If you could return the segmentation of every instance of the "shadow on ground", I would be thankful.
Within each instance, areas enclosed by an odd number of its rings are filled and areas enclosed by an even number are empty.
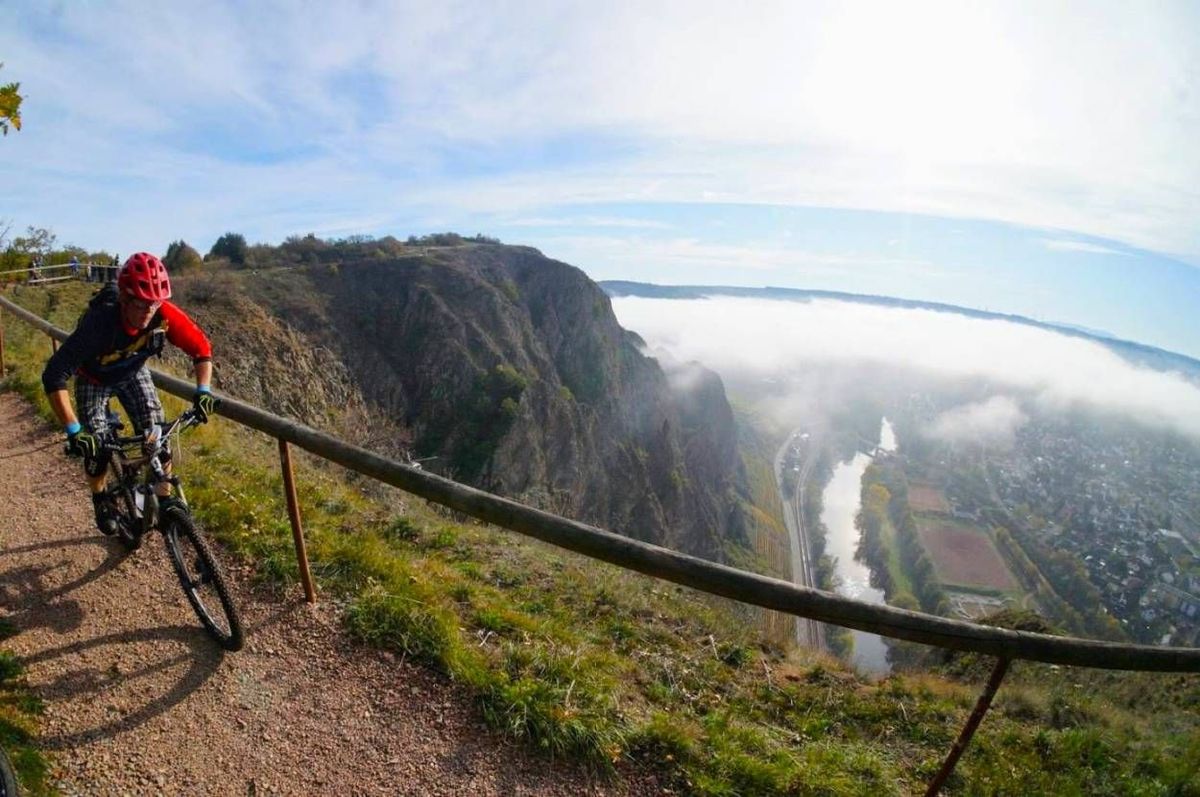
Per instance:
[[[0,549],[0,608],[6,612],[9,621],[26,631],[41,627],[45,627],[57,633],[65,633],[78,629],[82,624],[84,612],[77,601],[69,597],[74,592],[113,571],[126,557],[124,551],[117,545],[95,536],[87,536],[10,548]],[[13,557],[28,553],[62,551],[68,547],[85,545],[105,549],[105,558],[97,565],[73,580],[55,585],[55,572],[71,568],[71,557],[63,556],[52,561],[12,566]]]

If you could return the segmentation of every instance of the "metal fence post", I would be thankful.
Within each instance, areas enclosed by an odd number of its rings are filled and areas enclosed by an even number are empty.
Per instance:
[[[0,309],[0,379],[5,378],[6,374],[4,336],[3,310]]]
[[[985,715],[1005,675],[1011,659],[1007,657],[999,657],[986,685],[968,719],[939,771],[929,785],[924,797],[936,797],[953,771],[957,762],[966,748]]]
[[[298,564],[307,602],[311,604],[316,602],[316,593],[312,578],[304,540],[291,460],[289,445],[284,439],[279,438],[278,442],[289,516],[291,523]]]

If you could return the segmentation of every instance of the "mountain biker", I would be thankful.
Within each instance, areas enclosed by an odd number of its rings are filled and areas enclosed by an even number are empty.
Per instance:
[[[115,284],[107,284],[92,299],[73,332],[48,361],[41,378],[53,411],[66,430],[68,454],[83,457],[99,530],[107,535],[116,532],[116,509],[103,495],[109,456],[99,448],[99,440],[109,432],[107,410],[110,397],[116,395],[139,433],[164,420],[163,409],[145,361],[152,355],[160,355],[166,339],[192,357],[196,383],[193,404],[201,422],[206,422],[216,406],[211,391],[211,344],[203,332],[180,308],[170,302],[171,290],[167,271],[158,257],[142,251],[129,257],[120,270]],[[75,401],[80,416],[73,409],[66,387],[70,376],[75,375]],[[154,490],[163,500],[170,501],[170,484],[163,481]],[[168,470],[170,455],[169,449],[164,453]]]

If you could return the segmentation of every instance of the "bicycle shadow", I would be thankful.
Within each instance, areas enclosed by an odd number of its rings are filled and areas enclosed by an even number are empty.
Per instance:
[[[87,536],[0,549],[0,608],[24,631],[43,627],[58,633],[65,633],[80,628],[85,614],[77,600],[63,598],[113,571],[127,558],[127,553],[117,543],[91,535]],[[21,565],[11,569],[6,567],[5,559],[13,556],[45,550],[57,550],[76,545],[94,545],[105,549],[105,558],[78,577],[61,584],[54,584],[57,571],[78,566],[69,557],[53,562]],[[40,618],[37,622],[29,623],[22,621],[32,617]]]
[[[110,698],[118,691],[147,701],[132,711],[89,728],[56,735],[51,733],[40,737],[39,742],[46,749],[63,750],[126,733],[170,710],[192,694],[211,678],[225,657],[225,651],[216,646],[203,630],[194,625],[177,625],[141,629],[108,634],[41,651],[21,660],[26,667],[32,668],[40,663],[68,657],[97,658],[96,651],[107,646],[182,646],[184,651],[150,660],[130,671],[123,671],[113,663],[117,656],[107,657],[109,667],[85,666],[66,670],[53,679],[38,686],[39,696],[50,703],[69,699],[90,702]],[[154,679],[162,674],[183,667],[185,672],[172,680],[170,688],[159,694],[154,687]]]
[[[122,703],[125,697],[143,701],[141,705],[112,719],[87,728],[59,734],[44,733],[38,743],[49,750],[64,750],[127,733],[173,709],[207,683],[230,654],[219,647],[199,625],[181,624],[110,633],[43,650],[22,659],[23,665],[32,670],[40,663],[70,658],[103,660],[105,666],[82,666],[64,670],[53,679],[38,685],[37,694],[48,703],[70,701]],[[281,621],[287,613],[286,607],[262,618],[245,629],[248,635]],[[136,649],[140,664],[132,670],[124,670],[115,664],[130,648]],[[156,684],[166,673],[171,687],[163,692]],[[148,651],[161,650],[165,645],[179,651],[147,656]],[[101,655],[100,650],[113,647],[113,655]],[[181,674],[172,678],[169,673],[182,669]]]
[[[121,736],[168,713],[208,683],[223,663],[226,655],[198,623],[161,618],[142,628],[105,628],[105,617],[96,614],[94,604],[95,583],[134,558],[117,540],[92,534],[0,549],[0,616],[6,616],[19,634],[46,629],[29,641],[35,646],[20,658],[33,680],[39,699],[58,705],[63,716],[75,717],[68,724],[46,732],[40,741],[47,749],[60,750]],[[293,607],[276,606],[245,627],[248,635],[284,620]],[[123,590],[123,581],[118,577],[99,583]],[[182,595],[175,593],[181,612],[190,612]]]

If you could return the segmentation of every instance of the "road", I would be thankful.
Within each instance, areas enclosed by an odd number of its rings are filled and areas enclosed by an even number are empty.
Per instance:
[[[815,564],[812,559],[804,522],[804,501],[805,487],[815,465],[819,442],[816,437],[801,437],[801,430],[797,429],[791,433],[775,455],[774,467],[778,488],[783,505],[784,517],[788,530],[791,555],[791,580],[797,585],[816,588]],[[805,618],[796,617],[796,639],[798,644],[822,650],[825,646],[823,625],[819,622]],[[799,471],[785,469],[784,462],[788,451],[794,444],[803,446]],[[795,478],[794,500],[788,498],[785,481]]]

